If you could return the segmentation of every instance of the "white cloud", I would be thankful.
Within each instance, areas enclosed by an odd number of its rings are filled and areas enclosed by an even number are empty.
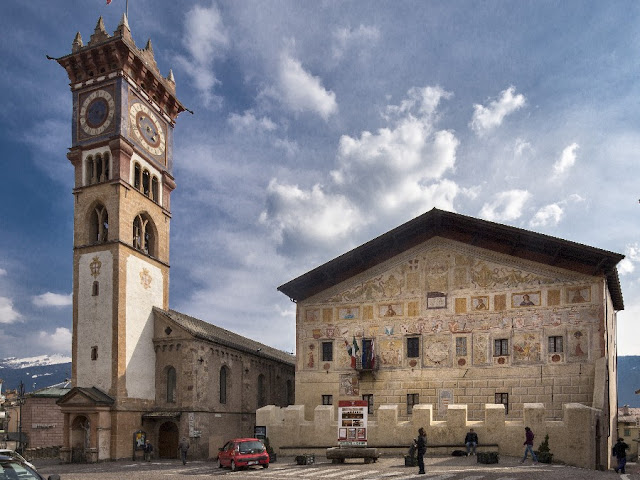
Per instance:
[[[269,186],[267,207],[261,216],[262,222],[272,228],[281,243],[293,238],[298,242],[335,244],[336,239],[355,236],[359,229],[374,221],[408,219],[434,207],[451,210],[459,188],[455,182],[443,177],[446,173],[454,170],[459,141],[451,131],[434,129],[438,103],[451,95],[438,87],[411,88],[400,104],[387,106],[384,117],[389,123],[388,127],[379,129],[376,133],[362,132],[358,139],[344,134],[339,143],[336,168],[331,170],[328,184],[316,184],[309,190],[273,179]]]
[[[251,111],[247,111],[242,115],[240,115],[233,113],[228,117],[228,122],[234,129],[236,133],[248,132],[249,133],[255,133],[270,132],[276,130],[277,126],[270,118],[266,117],[258,118]]]
[[[41,307],[63,307],[68,306],[72,304],[72,294],[64,295],[49,292],[36,296],[34,296],[32,300],[34,305]]]
[[[7,271],[5,269],[1,268],[0,269],[0,276],[4,276],[7,275]]]
[[[552,225],[554,226],[558,224],[562,217],[564,212],[562,207],[558,203],[554,203],[545,206],[539,209],[529,223],[530,227],[534,227]]]
[[[569,170],[575,163],[576,159],[576,153],[579,146],[577,143],[573,143],[565,148],[562,153],[561,158],[554,163],[553,168],[555,178],[559,177]]]
[[[222,20],[221,14],[213,3],[209,8],[197,5],[185,13],[183,45],[188,53],[188,57],[180,56],[176,57],[180,70],[184,71],[191,77],[196,88],[203,97],[205,105],[209,106],[214,98],[212,90],[218,82],[213,68],[214,60],[223,57],[226,52],[229,42],[228,34]]]
[[[13,303],[12,299],[5,297],[0,297],[0,324],[10,324],[20,319],[21,315],[18,311],[14,309]]]
[[[480,217],[491,221],[500,222],[515,220],[521,216],[524,205],[531,195],[528,191],[518,189],[497,193],[491,201],[484,204],[479,214]]]
[[[41,346],[49,351],[65,353],[69,353],[71,350],[72,336],[71,331],[67,328],[58,327],[52,334],[44,331],[40,331],[38,339]]]
[[[518,157],[522,156],[527,152],[531,152],[534,150],[533,149],[532,145],[528,142],[520,138],[518,138],[515,143],[514,152]]]
[[[625,254],[626,256],[618,265],[618,270],[621,275],[629,274],[634,272],[636,263],[640,262],[640,244],[635,243],[626,246],[625,250],[626,250]]]
[[[304,70],[300,62],[284,53],[281,58],[279,76],[279,82],[280,100],[290,109],[295,112],[301,112],[310,111],[319,115],[326,121],[332,114],[336,113],[338,108],[335,97],[335,93],[324,88],[320,79]]]
[[[507,89],[502,91],[499,98],[490,102],[488,107],[478,104],[474,104],[474,111],[470,126],[478,136],[482,136],[501,125],[505,117],[510,114],[525,106],[526,102],[524,95],[520,94],[514,95],[516,88],[512,86]]]
[[[358,28],[340,27],[335,29],[333,33],[333,56],[336,60],[342,58],[346,51],[355,46],[361,46],[365,48],[377,42],[380,37],[380,32],[378,28],[374,26],[366,26],[361,24]]]

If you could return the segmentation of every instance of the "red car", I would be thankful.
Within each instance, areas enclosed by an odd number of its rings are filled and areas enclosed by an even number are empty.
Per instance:
[[[259,439],[253,438],[239,438],[228,441],[223,447],[219,449],[218,460],[218,467],[221,468],[228,466],[234,471],[242,467],[261,465],[264,469],[269,467],[269,456],[263,443]]]

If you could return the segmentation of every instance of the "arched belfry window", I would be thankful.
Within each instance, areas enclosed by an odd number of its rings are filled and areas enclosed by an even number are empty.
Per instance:
[[[176,403],[176,371],[174,367],[168,367],[166,376],[167,396],[167,403]]]
[[[142,174],[142,190],[144,195],[148,197],[150,194],[150,175],[149,171],[145,169]]]
[[[98,154],[95,158],[95,162],[96,182],[93,183],[96,183],[103,182],[104,180],[104,166],[103,159],[102,155]]]
[[[85,185],[89,185],[95,183],[96,183],[95,178],[95,170],[94,159],[91,155],[86,158],[85,165],[86,166],[85,173],[86,177],[85,178]]]
[[[134,180],[133,184],[135,188],[139,190],[141,186],[141,168],[139,163],[135,163],[134,168]]]
[[[154,244],[155,240],[153,232],[152,223],[146,215],[140,214],[135,217],[133,224],[133,244],[134,248],[152,256],[155,254],[155,249]]]
[[[91,213],[90,226],[89,230],[90,232],[90,236],[89,243],[102,243],[108,241],[108,214],[106,209],[102,204],[97,204],[93,209]]]
[[[103,154],[90,155],[86,158],[85,165],[85,185],[89,185],[108,181],[110,177],[110,156],[108,152]]]
[[[226,366],[222,366],[220,370],[220,385],[219,400],[221,404],[227,404],[227,385],[228,369]]]
[[[151,188],[152,196],[152,200],[157,203],[159,202],[159,187],[158,180],[156,176],[153,176],[152,181],[152,190]]]

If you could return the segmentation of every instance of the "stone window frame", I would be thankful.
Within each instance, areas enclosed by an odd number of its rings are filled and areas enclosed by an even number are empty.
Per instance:
[[[89,239],[88,243],[93,244],[103,243],[108,241],[109,219],[108,212],[105,206],[101,202],[96,202],[93,207],[89,211],[88,223],[89,227],[88,231]]]
[[[166,372],[166,399],[167,403],[176,403],[177,388],[177,374],[176,369],[172,366],[168,366]]]
[[[419,393],[408,393],[407,396],[407,414],[412,414],[413,408],[415,405],[419,404]]]
[[[229,368],[225,365],[220,367],[219,378],[219,404],[227,404],[228,394]]]
[[[133,169],[133,187],[147,197],[151,199],[157,204],[159,201],[159,181],[158,176],[153,173],[139,162],[135,162]]]
[[[561,335],[553,335],[548,337],[548,353],[564,353],[564,337]]]
[[[504,392],[496,392],[494,396],[494,403],[497,404],[502,404],[505,408],[505,414],[508,414],[509,410],[509,394]]]
[[[496,338],[494,340],[493,357],[504,356],[509,356],[509,338]]]
[[[98,153],[87,156],[85,160],[85,172],[84,185],[87,186],[107,182],[110,178],[110,160],[111,158],[108,152]]]
[[[467,347],[467,337],[463,336],[456,336],[455,339],[455,344],[456,356],[467,356],[468,352]]]
[[[334,342],[332,341],[323,341],[321,344],[322,348],[321,353],[321,357],[323,362],[332,362],[333,360],[333,352]]]
[[[406,354],[407,358],[420,358],[420,336],[407,336],[406,339],[406,348],[407,346]],[[416,345],[412,345],[415,341]]]
[[[140,213],[135,216],[133,221],[132,244],[135,249],[144,253],[150,256],[155,256],[156,248],[156,241],[155,226],[150,216],[145,213]]]
[[[322,397],[322,405],[333,405],[333,395],[327,394],[323,394]]]

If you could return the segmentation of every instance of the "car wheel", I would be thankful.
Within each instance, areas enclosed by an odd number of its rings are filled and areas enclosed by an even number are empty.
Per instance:
[[[220,459],[218,459],[218,468],[223,468],[223,466]]]
[[[263,464],[262,467],[264,468],[268,468],[269,466],[268,462],[267,464]]]
[[[235,461],[232,460],[230,464],[231,471],[236,471],[237,469],[237,467]]]

